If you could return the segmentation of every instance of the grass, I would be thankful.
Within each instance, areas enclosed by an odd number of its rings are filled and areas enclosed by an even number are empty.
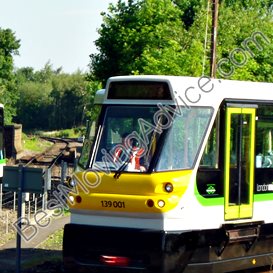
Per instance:
[[[77,138],[83,136],[85,133],[85,127],[81,127],[79,128],[65,129],[58,131],[40,132],[41,136],[55,137],[72,138]]]
[[[63,229],[57,231],[48,237],[47,240],[46,240],[39,245],[39,248],[42,249],[58,250],[62,250],[63,234]]]
[[[82,128],[63,129],[65,130],[55,131],[50,131],[46,132],[42,131],[38,131],[30,133],[23,133],[22,135],[23,149],[35,152],[41,152],[43,151],[52,145],[53,144],[38,137],[42,136],[49,137],[72,138],[76,138],[81,137],[83,136],[85,132],[85,127],[80,127]]]
[[[24,150],[28,150],[36,152],[40,152],[44,151],[44,150],[52,145],[52,143],[41,139],[38,136],[34,135],[29,135],[23,134],[22,137],[23,144],[23,148]]]
[[[6,233],[1,234],[3,232],[0,232],[1,235],[0,238],[0,247],[1,247],[7,243],[11,240],[12,240],[16,238],[16,235],[14,231],[10,232],[6,234]]]

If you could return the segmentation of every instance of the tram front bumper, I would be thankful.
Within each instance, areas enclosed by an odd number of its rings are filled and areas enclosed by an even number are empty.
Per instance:
[[[90,270],[93,272],[149,272],[147,268],[153,268],[158,269],[161,263],[162,243],[164,240],[165,233],[161,231],[155,231],[135,229],[109,227],[69,224],[65,226],[64,234],[63,247],[64,268],[69,272],[73,272],[74,269],[83,272]]]

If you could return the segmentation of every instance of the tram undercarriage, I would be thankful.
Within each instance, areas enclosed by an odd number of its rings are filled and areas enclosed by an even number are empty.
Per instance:
[[[226,225],[219,229],[194,231],[181,233],[135,229],[92,226],[69,224],[65,226],[64,243],[64,264],[66,272],[75,272],[76,268],[79,272],[117,272],[186,273],[213,273],[229,272],[265,266],[273,263],[273,224],[264,224],[257,222],[240,225]]]

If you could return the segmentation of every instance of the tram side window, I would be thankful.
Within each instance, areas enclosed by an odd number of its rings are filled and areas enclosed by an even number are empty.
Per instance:
[[[256,168],[273,168],[273,106],[259,106],[258,111],[256,138]]]
[[[210,132],[210,134],[208,139],[201,159],[199,168],[197,174],[197,187],[198,193],[202,196],[206,198],[215,198],[222,197],[224,192],[222,180],[222,171],[219,165],[220,144],[220,111],[219,111],[217,115],[216,119]]]
[[[207,142],[206,146],[201,159],[200,166],[200,167],[205,168],[211,168],[218,169],[218,165],[219,145],[219,118],[217,118],[216,121],[215,121]]]
[[[208,108],[194,108],[194,107],[189,110],[181,107],[182,114],[174,119],[173,123],[171,127],[168,132],[159,160],[157,167],[157,171],[173,170],[182,169],[190,169],[193,165],[197,156],[205,134],[212,114],[212,109]]]

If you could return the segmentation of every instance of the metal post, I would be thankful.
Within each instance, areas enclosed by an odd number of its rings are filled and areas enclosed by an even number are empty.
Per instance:
[[[210,74],[211,78],[216,78],[216,71],[217,67],[216,62],[216,55],[217,41],[217,37],[218,19],[218,12],[219,0],[212,0],[212,24],[211,47],[211,61]]]
[[[2,210],[3,196],[3,185],[1,182],[0,187],[0,215],[2,215]]]
[[[42,209],[45,211],[47,208],[48,192],[48,190],[51,190],[51,168],[50,168],[45,171],[44,179],[45,177],[45,183],[44,192],[42,196]]]
[[[26,193],[22,193],[22,201],[21,205],[22,203],[21,207],[22,205],[22,211],[21,209],[22,212],[21,217],[24,218],[25,218],[26,212]]]
[[[30,221],[31,215],[31,202],[29,199],[28,204],[28,218]]]
[[[67,172],[67,162],[62,161],[61,164],[61,183],[64,184]]]
[[[23,166],[21,165],[19,165],[18,172],[18,178],[19,182],[18,191],[18,207],[17,216],[18,226],[17,231],[16,258],[16,273],[20,273],[21,271],[21,226],[22,206],[22,202],[23,184]]]
[[[7,210],[6,215],[6,234],[10,233],[9,232],[9,213]]]
[[[50,169],[46,169],[45,172],[44,176],[45,186],[44,190],[46,191],[50,191],[52,189],[51,180],[52,177],[51,176],[52,168],[48,168]]]
[[[46,190],[42,195],[42,209],[44,212],[47,208],[47,204],[48,194]]]
[[[34,198],[35,196],[34,201],[34,205],[35,203],[34,208],[34,213],[36,216],[37,210],[37,198],[35,195]]]
[[[15,213],[16,207],[16,192],[14,192],[13,201],[13,210]]]

